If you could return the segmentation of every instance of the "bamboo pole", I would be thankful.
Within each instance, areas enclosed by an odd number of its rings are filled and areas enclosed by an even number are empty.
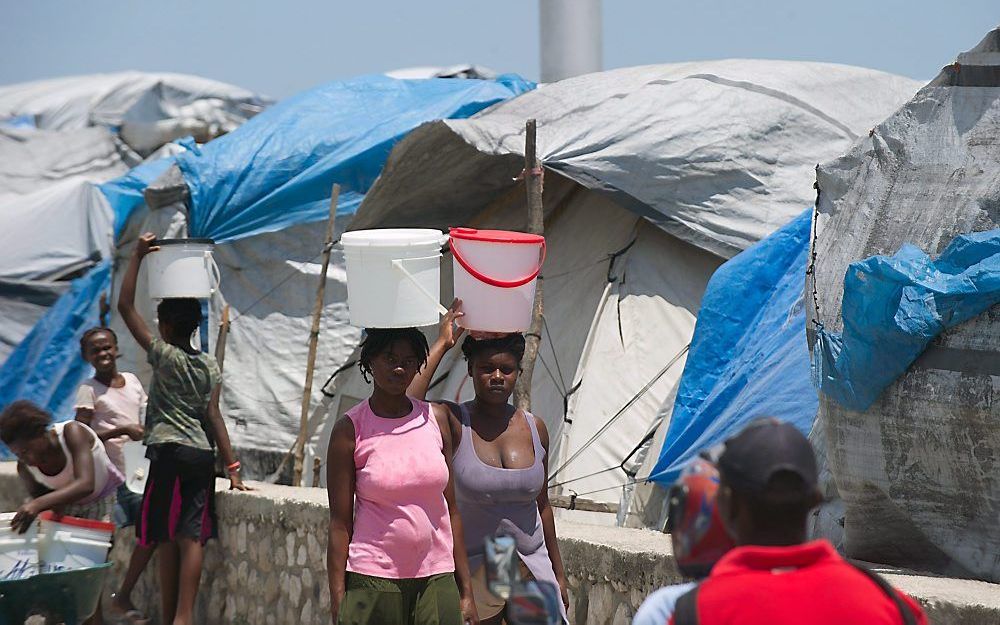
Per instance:
[[[325,294],[328,268],[332,249],[335,226],[337,206],[340,188],[339,184],[334,184],[332,189],[329,215],[323,252],[323,258],[316,298],[312,315],[312,324],[309,337],[309,347],[305,381],[301,406],[300,427],[294,450],[293,486],[300,486],[302,482],[304,451],[307,434],[307,430],[319,333]]]
[[[536,139],[536,119],[528,119],[526,125],[524,180],[526,188],[528,217],[527,229],[529,233],[544,235],[543,197],[543,170],[537,158]],[[543,282],[540,274],[536,286],[531,326],[526,336],[526,348],[521,363],[521,371],[515,386],[515,406],[528,412],[531,407],[531,385],[534,367],[540,345],[543,309]]]

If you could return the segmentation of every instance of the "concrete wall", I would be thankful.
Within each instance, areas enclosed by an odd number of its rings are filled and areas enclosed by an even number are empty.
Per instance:
[[[196,619],[200,623],[251,625],[329,624],[329,594],[326,581],[325,560],[328,513],[325,490],[253,484],[258,490],[250,493],[220,492],[217,498],[221,529],[220,540],[212,542],[207,550]],[[645,530],[600,527],[560,520],[557,527],[570,585],[572,622],[582,625],[627,624],[643,599],[655,588],[681,580],[673,564],[668,536]],[[1000,585],[896,573],[888,576],[892,582],[922,602],[935,625],[981,625],[1000,622]],[[0,463],[0,511],[15,509],[25,497],[12,463]],[[135,593],[136,603],[151,615],[158,614],[158,592],[154,560]],[[119,532],[113,555],[116,575],[121,576],[134,542],[131,532]],[[218,481],[221,490],[228,482]]]

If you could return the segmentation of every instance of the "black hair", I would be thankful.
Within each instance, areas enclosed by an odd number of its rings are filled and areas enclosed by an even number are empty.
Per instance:
[[[19,400],[8,405],[0,415],[0,438],[7,446],[19,440],[29,440],[44,435],[51,421],[51,417],[49,413],[32,402],[25,400]]]
[[[413,327],[406,328],[369,328],[364,331],[366,335],[361,345],[361,352],[358,362],[359,368],[366,383],[370,383],[371,365],[373,359],[397,341],[404,341],[409,343],[420,361],[419,369],[425,364],[429,353],[429,346],[426,338],[421,331]]]
[[[482,353],[489,352],[498,353],[509,353],[514,356],[518,363],[518,369],[525,351],[526,341],[524,336],[520,333],[512,333],[497,338],[475,339],[471,336],[466,337],[462,344],[461,349],[464,356],[470,362]]]
[[[80,345],[81,353],[85,354],[87,342],[93,335],[100,333],[106,333],[110,335],[115,345],[118,346],[118,338],[115,332],[110,327],[102,326],[90,327],[85,331],[80,340]]]
[[[772,475],[764,489],[759,492],[739,492],[730,485],[734,497],[742,500],[755,527],[788,532],[801,531],[812,508],[817,504],[815,491],[809,488],[801,476],[792,471],[780,470]],[[724,475],[720,478],[726,482]]]
[[[158,320],[167,324],[180,336],[190,337],[198,327],[202,320],[201,303],[195,298],[168,298],[162,300],[157,307]]]

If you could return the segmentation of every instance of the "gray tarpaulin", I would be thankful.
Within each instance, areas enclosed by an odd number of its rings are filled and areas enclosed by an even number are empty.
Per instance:
[[[11,128],[0,125],[0,193],[30,193],[67,180],[83,180],[101,182],[123,174],[138,162],[138,158],[128,159],[128,149],[121,149],[115,136],[106,128],[94,127],[65,131],[52,131],[29,128]]]
[[[996,308],[938,336],[920,358],[864,412],[849,410],[822,394],[817,430],[846,510],[844,537],[848,556],[1000,581],[1000,309]],[[844,329],[840,310],[848,264],[875,254],[893,254],[908,242],[935,257],[959,234],[1000,228],[1000,31],[993,31],[975,48],[959,57],[959,64],[950,66],[846,155],[819,167],[815,282],[818,310],[807,300],[811,316],[833,333]]]
[[[383,222],[388,215],[396,225],[450,225],[460,213],[458,207],[483,206],[496,195],[514,190],[513,176],[521,169],[525,120],[538,118],[538,154],[544,165],[589,188],[611,195],[615,201],[674,235],[726,259],[778,228],[814,202],[813,169],[817,163],[844,153],[857,138],[911,97],[920,84],[909,79],[871,70],[839,65],[780,61],[726,60],[634,67],[581,76],[548,85],[468,119],[433,122],[415,131],[392,153],[383,177],[390,181],[374,187],[354,228]]]
[[[228,120],[237,125],[263,109],[270,101],[247,90],[228,84],[195,76],[168,73],[121,72],[116,73],[84,75],[35,81],[0,87],[0,119],[31,116],[38,128],[64,131],[93,126],[121,127],[130,124],[149,124],[164,120],[188,118],[221,123]]]
[[[178,74],[127,72],[70,77],[0,86],[0,340],[1,362],[68,285],[67,279],[79,274],[98,260],[111,257],[112,219],[103,194],[93,185],[123,175],[145,158],[152,159],[177,151],[178,147],[167,142],[190,134],[202,141],[231,130],[256,113],[270,101],[243,89],[215,81]]]
[[[550,471],[559,491],[605,502],[618,501],[628,475],[618,466],[655,425],[680,376],[705,284],[724,258],[756,241],[812,204],[815,163],[845,152],[856,139],[913,95],[919,86],[915,81],[859,68],[807,63],[733,60],[630,68],[587,75],[547,85],[467,119],[422,125],[394,148],[378,181],[369,192],[350,228],[401,226],[524,228],[524,184],[513,180],[523,168],[524,122],[537,119],[539,155],[546,169],[544,200],[548,256],[543,270],[546,324],[532,386],[532,408],[548,425],[551,442]],[[456,349],[441,366],[431,397],[469,399],[472,393],[465,364]],[[371,391],[354,369],[337,376],[331,411],[336,416]],[[451,258],[444,257],[442,299],[448,302]],[[333,419],[329,419],[316,444],[322,456]]]

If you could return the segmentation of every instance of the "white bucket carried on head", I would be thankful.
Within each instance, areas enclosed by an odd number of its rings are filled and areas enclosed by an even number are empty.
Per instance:
[[[454,296],[461,299],[464,316],[457,320],[460,325],[470,330],[493,332],[522,332],[530,328],[537,277],[545,258],[546,248],[544,236],[519,232],[462,228],[452,228],[450,241],[454,267]]]
[[[154,299],[181,298],[208,298],[218,289],[221,278],[219,269],[213,257],[214,240],[194,238],[192,239],[165,239],[155,241],[154,245],[159,246],[160,250],[148,254],[145,259],[150,297]]]
[[[105,563],[112,545],[111,541],[115,524],[68,516],[57,516],[50,513],[44,513],[39,516],[42,534],[38,543],[38,552],[39,568],[41,572],[51,572],[92,567]]]
[[[393,328],[426,326],[438,323],[440,315],[448,311],[440,304],[440,250],[447,238],[441,231],[432,229],[375,229],[346,232],[341,237],[346,263],[348,288],[348,306],[352,325],[368,328]]]

